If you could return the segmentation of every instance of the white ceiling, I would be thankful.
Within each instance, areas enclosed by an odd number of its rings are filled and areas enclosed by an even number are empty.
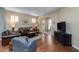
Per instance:
[[[18,12],[27,14],[35,16],[42,16],[52,11],[54,12],[55,11],[59,9],[59,7],[5,7],[6,11],[7,10]]]

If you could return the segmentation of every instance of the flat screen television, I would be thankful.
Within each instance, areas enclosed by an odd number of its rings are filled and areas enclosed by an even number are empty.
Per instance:
[[[57,29],[60,31],[66,32],[66,22],[59,22],[61,23],[57,23]]]

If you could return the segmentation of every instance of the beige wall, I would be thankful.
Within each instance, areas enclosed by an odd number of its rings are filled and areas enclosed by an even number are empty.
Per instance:
[[[16,30],[20,27],[24,27],[25,26],[26,27],[28,25],[32,25],[32,21],[31,21],[34,16],[32,16],[28,15],[15,12],[7,11],[6,12],[6,29],[11,29],[11,26],[10,19],[11,21],[10,17],[11,15],[15,15],[19,17],[19,22],[16,23]],[[23,21],[27,21],[28,23],[27,24],[23,23]]]
[[[66,21],[67,25],[66,23],[66,31],[67,33],[71,33],[72,35],[72,45],[75,47],[79,49],[79,8],[73,7],[71,8],[61,8],[59,15],[60,17],[60,21]]]
[[[72,44],[75,48],[79,49],[79,8],[75,7],[71,7],[73,8],[69,7],[69,8],[65,7],[63,8],[62,8],[54,13],[52,12],[47,15],[50,16],[51,16],[52,20],[55,20],[56,24],[58,22],[65,21],[66,23],[66,32],[72,34]],[[56,26],[56,25],[55,24],[55,26]]]

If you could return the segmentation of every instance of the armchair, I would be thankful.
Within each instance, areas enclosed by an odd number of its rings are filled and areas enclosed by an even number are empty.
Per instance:
[[[12,39],[13,49],[14,52],[32,52],[36,51],[36,40],[30,39],[23,37],[16,37]]]

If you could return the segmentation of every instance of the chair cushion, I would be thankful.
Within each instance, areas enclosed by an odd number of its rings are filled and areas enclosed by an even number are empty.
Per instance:
[[[24,40],[28,38],[26,37],[16,37],[11,40],[13,45],[13,51],[18,52],[28,51],[28,45],[27,47],[28,44],[26,40]]]
[[[28,37],[24,36],[19,36],[21,37],[16,37],[11,40],[18,40],[24,43],[25,44],[26,44]]]

